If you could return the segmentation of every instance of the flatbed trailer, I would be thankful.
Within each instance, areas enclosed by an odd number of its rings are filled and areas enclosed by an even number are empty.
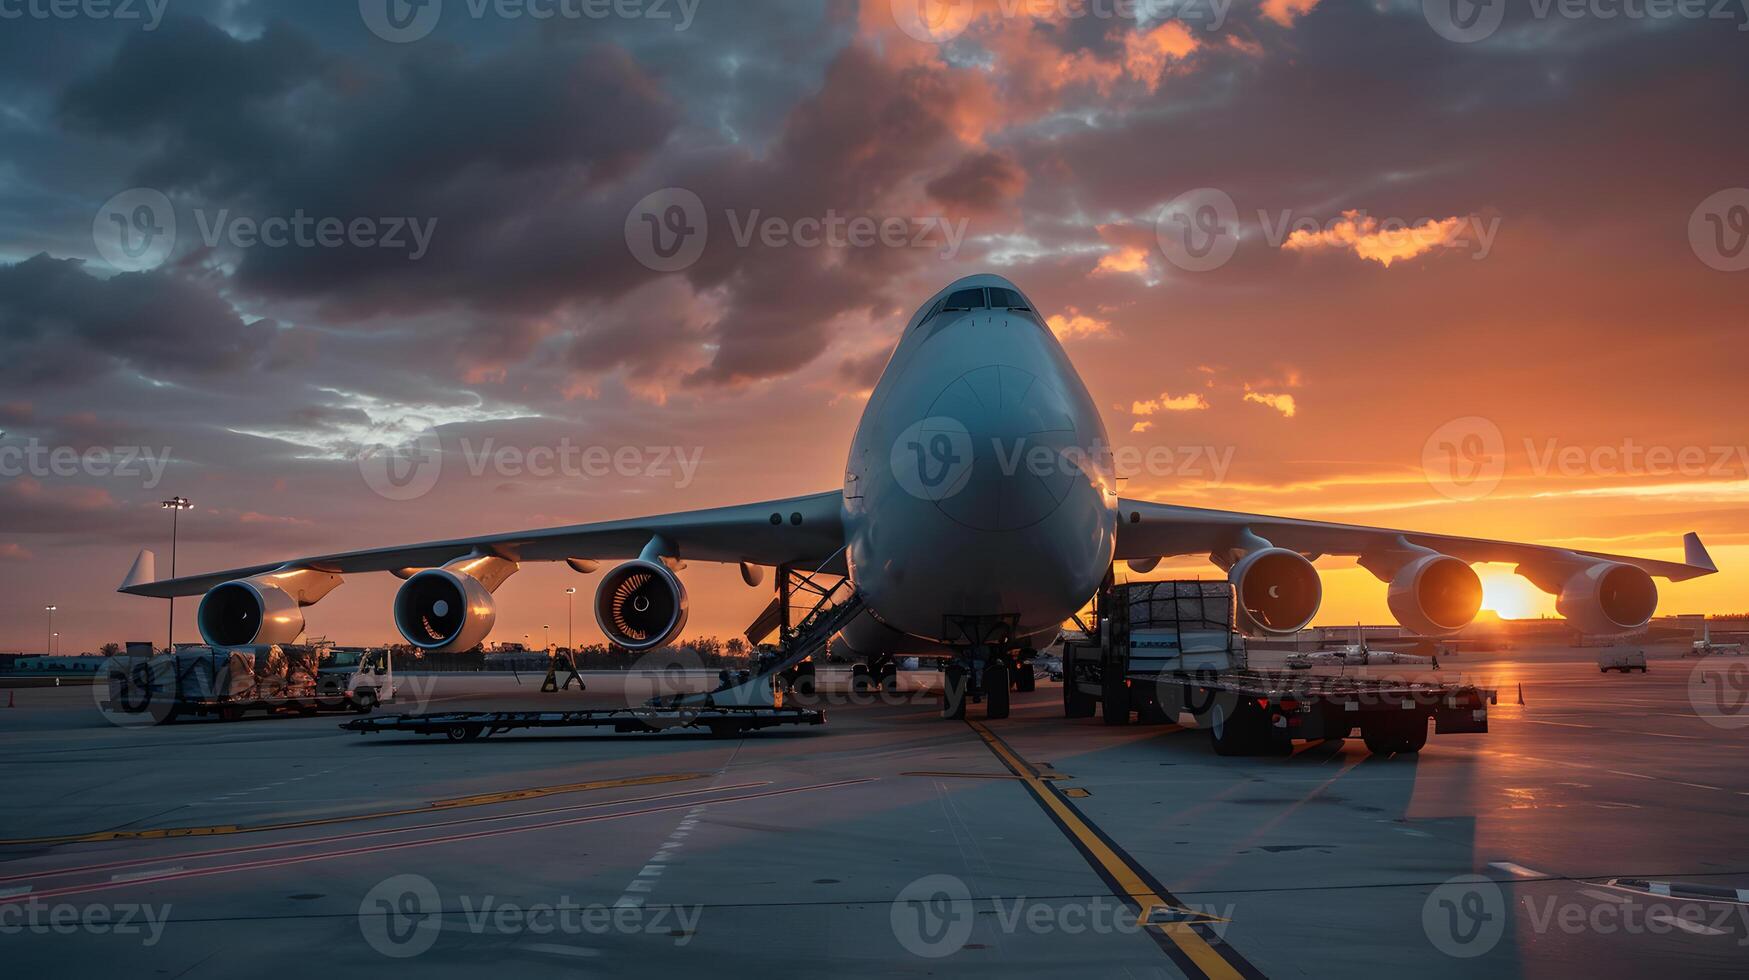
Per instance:
[[[1358,733],[1375,754],[1414,753],[1424,747],[1431,726],[1439,734],[1487,732],[1487,707],[1497,702],[1497,692],[1469,684],[1343,674],[1334,676],[1297,670],[1260,670],[1250,668],[1243,638],[1235,628],[1232,589],[1226,582],[1159,582],[1109,586],[1094,604],[1097,629],[1065,642],[1063,656],[1065,716],[1090,718],[1097,710],[1108,725],[1177,723],[1188,717],[1190,726],[1207,730],[1218,755],[1287,754],[1295,741],[1342,739]]]
[[[724,737],[755,730],[788,725],[820,725],[826,721],[823,710],[794,707],[681,707],[634,707],[555,711],[485,711],[390,715],[354,719],[339,726],[345,730],[366,733],[442,734],[452,741],[465,741],[521,729],[610,728],[619,733],[654,732],[690,729]]]

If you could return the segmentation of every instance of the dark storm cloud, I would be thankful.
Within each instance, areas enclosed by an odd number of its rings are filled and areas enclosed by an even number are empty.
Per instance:
[[[125,273],[103,280],[88,274],[81,261],[40,255],[15,265],[0,266],[0,331],[14,351],[0,366],[0,373],[19,382],[36,379],[99,378],[108,369],[127,365],[142,371],[180,375],[243,370],[257,362],[270,347],[275,330],[272,321],[245,322],[229,305],[206,288],[168,272]]]

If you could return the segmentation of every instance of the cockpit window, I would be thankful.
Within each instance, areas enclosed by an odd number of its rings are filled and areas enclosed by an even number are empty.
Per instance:
[[[999,287],[989,287],[989,306],[996,309],[1023,310],[1030,309],[1017,291]]]
[[[960,311],[986,308],[983,288],[971,288],[956,291],[947,297],[943,307],[943,311]]]

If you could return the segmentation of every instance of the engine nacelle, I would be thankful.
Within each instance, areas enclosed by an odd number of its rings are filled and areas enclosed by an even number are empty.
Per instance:
[[[222,583],[207,591],[200,601],[197,612],[197,624],[203,640],[211,647],[232,647],[259,644],[283,644],[293,642],[304,631],[305,623],[298,598],[263,576]]]
[[[594,606],[598,625],[611,641],[629,650],[644,651],[660,647],[675,638],[684,627],[688,616],[687,593],[679,580],[663,563],[636,559],[621,564],[606,575],[597,590]]]
[[[450,568],[428,568],[410,575],[398,590],[393,603],[393,619],[398,630],[409,643],[425,651],[437,653],[458,652],[472,649],[485,639],[494,625],[496,616],[495,600],[487,585],[473,575]]]
[[[1480,610],[1483,594],[1479,576],[1468,563],[1448,555],[1428,554],[1406,565],[1393,577],[1388,590],[1388,605],[1398,624],[1420,635],[1441,635],[1455,632],[1472,622]]]
[[[1248,553],[1231,567],[1229,575],[1240,610],[1253,626],[1266,633],[1289,634],[1301,630],[1311,622],[1321,605],[1322,593],[1321,579],[1310,561],[1299,553],[1281,548],[1265,548]]]
[[[1644,627],[1655,613],[1658,599],[1656,586],[1649,574],[1635,566],[1612,562],[1597,562],[1572,575],[1563,586],[1557,599],[1557,609],[1568,622],[1582,633],[1603,635],[1631,632]]]

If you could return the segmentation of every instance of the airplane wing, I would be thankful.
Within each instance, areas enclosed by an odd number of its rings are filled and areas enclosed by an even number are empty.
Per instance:
[[[518,562],[636,558],[656,535],[668,540],[677,559],[762,565],[817,564],[831,560],[844,546],[841,512],[842,491],[832,491],[800,497],[649,517],[557,527],[314,556],[158,581],[128,582],[118,592],[157,598],[199,595],[224,582],[280,570],[306,569],[339,574],[401,570],[440,566],[451,560],[476,555],[490,555]]]
[[[1257,539],[1314,558],[1325,555],[1355,556],[1364,563],[1420,548],[1449,555],[1467,562],[1512,562],[1528,572],[1601,560],[1636,566],[1652,576],[1679,582],[1718,571],[1696,533],[1685,535],[1685,560],[1680,563],[1521,543],[1277,517],[1120,499],[1116,558],[1139,561],[1200,553],[1215,557],[1254,549]]]

